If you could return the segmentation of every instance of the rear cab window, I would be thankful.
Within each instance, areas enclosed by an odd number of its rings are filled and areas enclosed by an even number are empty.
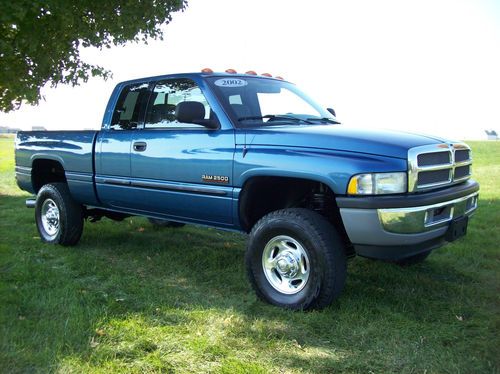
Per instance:
[[[124,86],[117,101],[113,115],[110,127],[111,130],[132,130],[137,129],[143,120],[144,112],[149,96],[149,84],[145,82],[137,83]]]

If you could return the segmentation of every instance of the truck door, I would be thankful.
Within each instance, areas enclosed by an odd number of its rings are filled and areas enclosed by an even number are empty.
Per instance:
[[[145,110],[150,93],[147,82],[129,84],[122,88],[114,109],[111,122],[108,127],[103,129],[99,134],[96,145],[96,162],[95,166],[96,172],[96,187],[99,198],[105,206],[123,208],[128,208],[128,203],[131,199],[130,192],[130,161],[131,137],[143,123]]]
[[[134,209],[170,218],[177,218],[194,222],[210,222],[228,225],[232,223],[232,178],[233,158],[235,145],[233,129],[210,129],[199,124],[183,122],[179,109],[201,118],[200,122],[214,120],[212,109],[195,81],[185,78],[159,80],[153,87],[147,110],[143,129],[132,133],[131,144],[131,185],[135,197],[128,205]]]

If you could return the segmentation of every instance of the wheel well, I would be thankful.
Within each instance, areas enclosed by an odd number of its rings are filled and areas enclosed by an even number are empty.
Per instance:
[[[43,159],[38,159],[33,162],[32,169],[32,183],[35,193],[39,193],[38,192],[42,186],[48,183],[61,182],[66,182],[65,172],[62,166],[58,161]]]
[[[293,208],[305,208],[318,212],[337,228],[348,248],[352,247],[345,230],[335,198],[334,193],[326,184],[316,181],[298,178],[280,177],[254,177],[245,183],[242,190],[239,201],[239,210],[240,224],[245,231],[249,232],[258,220],[269,213],[280,209]]]

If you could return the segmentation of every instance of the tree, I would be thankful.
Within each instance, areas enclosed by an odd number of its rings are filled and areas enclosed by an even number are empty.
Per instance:
[[[130,41],[147,43],[148,39],[163,39],[162,25],[170,23],[172,12],[184,10],[187,5],[187,0],[22,0],[0,0],[0,110],[6,112],[19,108],[22,101],[32,104],[38,103],[41,98],[40,88],[49,83],[54,87],[60,83],[75,85],[87,81],[90,76],[110,77],[111,72],[100,66],[88,64],[80,59],[79,47],[88,47],[109,48],[114,45],[122,45]]]

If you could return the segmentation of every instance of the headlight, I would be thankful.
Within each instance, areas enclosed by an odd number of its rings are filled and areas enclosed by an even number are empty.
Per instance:
[[[404,172],[395,172],[393,173],[380,173],[360,174],[352,177],[349,182],[347,191],[349,195],[365,195],[386,194],[407,193],[407,174]]]

